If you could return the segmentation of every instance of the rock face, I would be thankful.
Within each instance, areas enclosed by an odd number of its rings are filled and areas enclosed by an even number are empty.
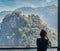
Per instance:
[[[41,29],[43,28],[47,30],[49,38],[52,39],[51,41],[55,40],[54,41],[55,45],[57,43],[55,43],[57,40],[57,36],[56,38],[57,35],[55,33],[50,33],[53,31],[50,31],[47,27],[47,26],[41,19],[38,15],[36,15],[32,14],[27,16],[21,14],[23,13],[15,11],[10,14],[7,14],[3,20],[1,24],[0,35],[0,45],[3,46],[36,46],[36,39],[39,38],[39,34]],[[52,34],[52,36],[50,35]]]
[[[58,14],[57,15],[58,11],[58,7],[54,5],[51,6],[41,7],[34,8],[30,7],[25,7],[17,8],[16,11],[20,11],[26,15],[32,14],[37,15],[38,15],[42,18],[44,22],[46,22],[48,26],[52,27],[56,32],[57,30],[57,26],[58,16],[57,18]],[[4,11],[0,12],[0,23],[1,23],[5,15],[9,13],[9,14],[13,11]]]
[[[6,14],[9,14],[13,11],[4,11],[0,12],[0,24],[4,18]]]

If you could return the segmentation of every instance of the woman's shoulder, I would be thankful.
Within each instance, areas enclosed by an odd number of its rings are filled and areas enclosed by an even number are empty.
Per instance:
[[[37,41],[40,41],[41,39],[42,38],[37,38]]]
[[[43,38],[45,39],[39,38],[37,38],[37,41],[41,41],[40,40],[44,41],[48,41],[50,40]]]
[[[40,40],[42,38],[37,38],[37,40]]]

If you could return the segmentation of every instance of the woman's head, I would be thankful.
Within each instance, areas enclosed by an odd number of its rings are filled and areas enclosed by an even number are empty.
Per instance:
[[[47,33],[43,28],[40,33],[41,38],[44,38],[47,34]]]

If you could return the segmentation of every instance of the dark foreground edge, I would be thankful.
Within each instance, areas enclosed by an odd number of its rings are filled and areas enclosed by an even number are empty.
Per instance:
[[[5,50],[10,49],[37,49],[37,47],[0,47],[0,50],[7,49]],[[60,49],[59,47],[49,47],[51,48],[47,48],[50,49]]]

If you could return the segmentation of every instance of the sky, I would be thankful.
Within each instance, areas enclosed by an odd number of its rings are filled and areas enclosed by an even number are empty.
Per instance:
[[[34,8],[39,7],[44,7],[54,5],[58,6],[58,0],[0,0],[0,12],[5,10],[9,11],[9,10],[13,11],[15,9],[22,7],[30,7]]]
[[[0,0],[0,12],[3,11],[13,11],[18,8],[25,7],[30,7],[34,8],[41,7],[52,6],[53,5],[58,6],[58,0]]]

